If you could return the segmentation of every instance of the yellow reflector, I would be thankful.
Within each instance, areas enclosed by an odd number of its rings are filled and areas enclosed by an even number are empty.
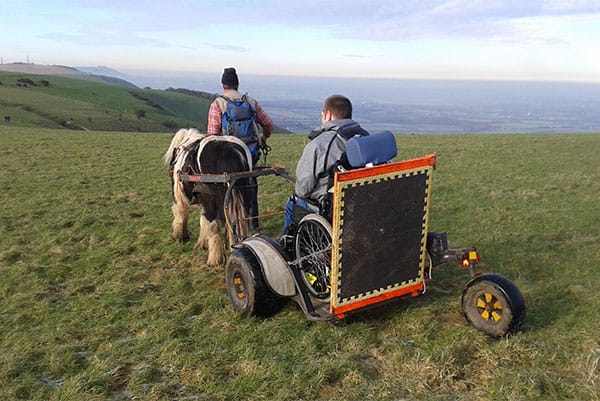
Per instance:
[[[469,259],[472,260],[477,260],[477,252],[475,251],[470,251],[469,254]]]

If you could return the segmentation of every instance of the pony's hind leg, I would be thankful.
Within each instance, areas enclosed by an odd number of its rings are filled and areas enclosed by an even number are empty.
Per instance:
[[[198,239],[193,249],[208,249],[208,243],[210,223],[206,217],[203,210],[201,210],[200,217],[199,230],[199,234]]]
[[[208,235],[207,239],[208,249],[208,255],[207,264],[210,266],[215,266],[220,264],[224,262],[225,258],[222,239],[221,239],[219,227],[217,221],[211,221],[208,226]]]
[[[181,186],[176,183],[174,187],[174,201],[172,205],[173,220],[172,227],[173,228],[172,235],[174,239],[181,243],[188,241],[190,236],[187,225],[189,216],[189,204],[183,199],[184,195],[181,190]]]

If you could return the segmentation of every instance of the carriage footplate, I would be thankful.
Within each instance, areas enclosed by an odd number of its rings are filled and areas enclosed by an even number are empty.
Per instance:
[[[317,300],[311,297],[313,304],[313,312],[310,314],[317,320],[334,320],[335,318],[330,311],[330,307],[329,300]]]
[[[335,320],[335,316],[331,314],[330,308],[329,297],[320,299],[310,294],[303,277],[305,273],[296,262],[287,262],[294,277],[297,289],[297,293],[294,298],[301,308],[309,320],[316,321],[330,321]]]

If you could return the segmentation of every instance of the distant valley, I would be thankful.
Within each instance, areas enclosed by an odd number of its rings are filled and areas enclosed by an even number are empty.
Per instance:
[[[371,131],[390,130],[396,133],[434,133],[438,134],[457,133],[529,133],[600,132],[600,84],[588,83],[473,81],[449,81],[264,76],[263,76],[240,73],[240,90],[256,98],[270,115],[281,131],[305,133],[318,126],[322,102],[329,94],[338,93],[348,96],[353,102],[355,119]],[[220,91],[220,74],[128,71],[122,72],[106,67],[87,67],[39,66],[25,64],[18,67],[25,69],[34,66],[37,72],[104,83],[136,91],[149,91],[149,98],[164,97],[166,93],[194,98],[185,102],[198,102],[198,111],[188,110],[181,117],[171,98],[169,102],[171,109],[165,107],[162,112],[171,114],[177,124],[193,124],[201,129],[206,125],[206,109],[212,95]],[[177,94],[167,89],[179,88]]]

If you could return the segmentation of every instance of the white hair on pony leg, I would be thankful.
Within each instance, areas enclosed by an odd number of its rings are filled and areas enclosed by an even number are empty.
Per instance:
[[[199,234],[198,239],[193,249],[208,249],[209,225],[211,224],[202,211],[200,216],[199,227]]]
[[[211,266],[215,266],[220,264],[225,261],[225,256],[223,248],[223,243],[221,239],[218,223],[215,221],[210,222],[208,231],[209,233],[207,241],[208,245],[208,252],[207,265]]]
[[[179,180],[175,179],[174,182],[174,193],[173,191],[174,200],[172,207],[173,218],[172,229],[172,237],[180,243],[186,242],[189,238],[188,224],[189,212],[190,206],[182,190]]]
[[[173,200],[172,211],[173,215],[172,232],[172,237],[180,243],[186,242],[190,236],[188,229],[189,210],[191,205],[183,192],[182,184],[177,173],[180,166],[176,166],[173,170]],[[192,128],[190,129],[179,129],[173,137],[168,149],[164,155],[163,160],[166,165],[171,165],[176,157],[176,164],[180,164],[185,161],[186,157],[178,150],[204,137],[197,129]]]

